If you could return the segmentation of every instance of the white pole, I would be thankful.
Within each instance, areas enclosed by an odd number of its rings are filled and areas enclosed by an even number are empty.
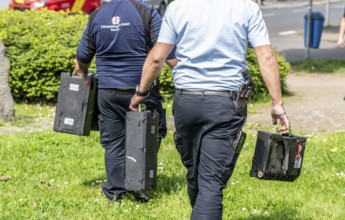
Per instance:
[[[309,0],[308,15],[307,23],[306,40],[306,51],[305,58],[308,59],[309,59],[310,51],[310,42],[311,24],[312,4],[312,0]]]
[[[326,5],[325,14],[326,12],[325,19],[325,25],[327,28],[330,24],[330,0],[324,0],[326,1]]]

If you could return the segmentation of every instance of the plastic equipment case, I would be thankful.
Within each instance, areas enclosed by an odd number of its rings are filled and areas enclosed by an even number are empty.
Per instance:
[[[92,75],[91,85],[86,85],[83,78],[79,76],[71,76],[70,73],[62,73],[61,76],[60,85],[56,107],[56,111],[55,116],[53,130],[59,132],[68,133],[78,135],[86,136],[90,135],[90,130],[98,130],[98,121],[97,117],[98,113],[97,102],[97,84],[98,84],[96,76]]]
[[[260,178],[258,179],[271,180],[286,181],[291,182],[298,178],[301,171],[304,153],[306,142],[306,138],[290,134],[278,134],[267,132],[262,131],[258,131],[256,144],[255,151],[252,162],[252,167],[250,172],[250,176]]]
[[[126,131],[125,146],[126,150],[125,157],[126,155],[125,164],[125,179],[124,188],[130,191],[156,189],[157,165],[158,137],[158,125],[159,117],[157,112],[153,113],[149,111],[138,112],[127,112],[126,119]]]

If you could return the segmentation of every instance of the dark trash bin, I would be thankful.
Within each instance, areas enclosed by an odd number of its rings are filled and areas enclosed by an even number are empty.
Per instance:
[[[312,12],[311,15],[311,20],[309,38],[309,47],[312,48],[319,48],[322,33],[323,29],[324,17],[322,13],[320,12]],[[307,39],[308,21],[308,15],[307,13],[304,17],[305,22],[304,23],[304,45],[306,48],[307,44]]]

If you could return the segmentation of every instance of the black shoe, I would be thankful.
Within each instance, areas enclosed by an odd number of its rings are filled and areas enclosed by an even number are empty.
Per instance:
[[[123,200],[126,195],[126,192],[124,192],[117,194],[114,198],[114,200],[118,202],[119,201]]]
[[[133,191],[131,192],[136,199],[141,202],[148,202],[151,198],[149,193],[145,190],[136,190],[138,191]]]
[[[114,193],[109,190],[108,190],[106,186],[102,186],[102,190],[105,195],[109,200],[111,202],[117,201],[121,201],[124,197],[126,195],[126,191],[122,191],[120,192]]]

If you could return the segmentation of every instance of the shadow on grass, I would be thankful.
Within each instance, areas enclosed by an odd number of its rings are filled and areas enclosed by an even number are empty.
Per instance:
[[[157,178],[157,187],[154,191],[158,192],[159,193],[169,194],[173,192],[179,191],[183,187],[186,185],[186,181],[184,176],[168,176],[164,174],[159,174]],[[105,184],[106,184],[106,176],[104,175],[105,176],[100,176],[90,179],[86,180],[82,182],[83,185],[89,187],[100,187]]]
[[[170,194],[179,191],[186,185],[186,181],[185,176],[179,176],[175,175],[171,176],[168,176],[164,174],[160,174],[159,176],[158,174],[157,187],[157,192],[159,193]]]
[[[84,185],[88,187],[100,187],[106,183],[106,177],[107,176],[103,175],[96,178],[94,178],[84,181],[83,180],[83,185]]]
[[[295,209],[287,208],[283,208],[285,209],[277,210],[276,212],[265,214],[255,214],[255,216],[251,216],[246,218],[239,218],[239,220],[296,220],[297,218],[296,216],[297,212]]]

